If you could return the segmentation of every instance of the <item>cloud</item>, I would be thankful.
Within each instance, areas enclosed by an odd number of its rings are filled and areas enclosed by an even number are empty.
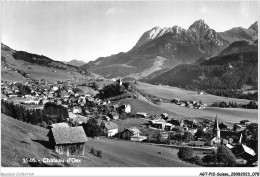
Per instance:
[[[207,14],[209,11],[209,10],[208,6],[204,5],[203,5],[201,6],[200,6],[198,10],[199,10],[199,12],[203,14]]]
[[[124,13],[126,11],[124,9],[112,7],[113,8],[109,8],[105,13],[107,15],[116,15]]]
[[[249,17],[250,2],[242,1],[239,3],[240,11],[241,15],[245,18]]]

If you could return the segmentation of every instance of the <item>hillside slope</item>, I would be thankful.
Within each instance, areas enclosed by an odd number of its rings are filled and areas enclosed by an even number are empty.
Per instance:
[[[222,51],[219,55],[225,55],[241,53],[256,52],[258,52],[258,47],[257,42],[249,43],[251,42],[245,41],[237,41],[235,42],[234,42]]]
[[[258,71],[257,67],[258,63],[258,52],[250,52],[246,53],[238,53],[227,55],[215,57],[204,61],[199,64],[187,64],[181,65],[158,76],[146,81],[146,82],[154,84],[160,84],[180,87],[189,89],[206,90],[215,89],[213,90],[220,89],[228,90],[237,89],[241,89],[245,85],[252,85],[257,88],[258,78]]]
[[[41,55],[33,54],[27,52],[14,50],[2,43],[1,44],[1,79],[11,81],[20,81],[28,79],[26,78],[35,79],[44,79],[50,81],[64,80],[71,79],[84,78],[91,75],[87,71],[75,66],[70,65],[57,61],[55,61],[47,57]]]
[[[43,158],[47,158],[64,159],[66,162],[69,157],[60,155],[48,148],[48,140],[47,136],[48,130],[43,128],[25,123],[14,119],[3,114],[1,116],[1,163],[3,167],[18,167],[41,166],[55,166],[78,167],[183,167],[191,167],[196,165],[183,162],[177,157],[177,150],[169,148],[159,147],[141,143],[138,143],[121,140],[99,139],[100,140],[90,139],[85,148],[85,157],[74,157],[81,161],[78,163],[43,163]],[[91,148],[92,147],[102,150],[103,158],[96,157],[89,153]],[[23,158],[34,158],[42,162],[37,163],[23,163]],[[156,153],[161,151],[161,154]]]

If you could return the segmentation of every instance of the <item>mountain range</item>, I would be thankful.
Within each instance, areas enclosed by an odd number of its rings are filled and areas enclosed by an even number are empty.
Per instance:
[[[234,42],[239,41],[246,41],[250,43],[257,43],[258,29],[258,22],[256,22],[248,28],[237,27],[223,32],[217,32],[206,24],[204,20],[196,20],[187,30],[177,26],[166,28],[155,27],[145,32],[140,38],[132,49],[125,53],[122,52],[108,57],[101,57],[80,67],[94,73],[102,75],[109,78],[119,77],[122,78],[126,78],[141,79],[149,77],[152,75],[156,75],[169,70],[181,64],[189,64],[197,62],[200,59],[206,59],[217,56],[225,49]]]
[[[74,59],[71,60],[67,62],[63,62],[66,64],[67,64],[80,67],[81,66],[87,63],[85,63],[85,62],[80,60]]]

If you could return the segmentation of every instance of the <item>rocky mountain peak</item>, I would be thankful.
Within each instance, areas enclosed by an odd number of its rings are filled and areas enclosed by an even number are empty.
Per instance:
[[[189,30],[193,30],[191,29],[198,30],[205,30],[209,29],[209,26],[204,22],[205,21],[201,19],[196,21],[189,27]]]
[[[222,44],[221,43],[218,38],[217,32],[209,27],[204,21],[204,20],[201,19],[196,21],[189,27],[188,32],[192,37],[194,40],[200,42],[202,40],[210,41],[214,41],[218,44]]]
[[[251,29],[257,32],[258,32],[258,21],[257,21],[248,28]]]

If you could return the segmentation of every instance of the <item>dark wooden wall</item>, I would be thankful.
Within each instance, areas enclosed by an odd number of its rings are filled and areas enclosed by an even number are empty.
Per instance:
[[[77,143],[75,144],[61,144],[55,145],[55,151],[60,154],[70,156],[84,156],[84,149],[85,143]]]

